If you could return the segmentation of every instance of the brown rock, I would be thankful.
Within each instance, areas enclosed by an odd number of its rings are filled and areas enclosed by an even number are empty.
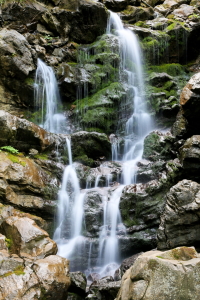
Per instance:
[[[43,292],[46,298],[47,297],[51,297],[48,299],[67,299],[67,291],[70,284],[71,283],[69,275],[69,261],[66,259],[62,257],[53,255],[51,255],[47,257],[46,258],[35,261],[34,266],[33,264],[33,269],[39,279],[39,281],[43,288]]]
[[[55,242],[50,239],[48,235],[45,231],[38,227],[34,221],[26,217],[21,218],[17,217],[9,217],[2,223],[0,229],[11,241],[10,249],[11,253],[15,253],[19,255],[23,255],[23,253],[27,253],[31,255],[36,258],[43,258],[47,256],[52,254],[56,254],[57,250],[57,246]]]

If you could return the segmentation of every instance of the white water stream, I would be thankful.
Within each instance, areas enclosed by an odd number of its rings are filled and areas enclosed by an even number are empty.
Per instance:
[[[98,245],[98,257],[96,261],[96,265],[101,276],[109,274],[113,275],[115,270],[120,262],[119,239],[119,232],[125,234],[125,228],[122,223],[119,207],[120,199],[124,186],[136,182],[137,162],[142,158],[144,137],[153,129],[153,123],[151,118],[147,111],[145,100],[143,95],[144,89],[142,64],[141,61],[141,52],[137,38],[131,30],[124,28],[119,16],[115,13],[110,12],[110,17],[107,29],[107,34],[114,34],[119,37],[121,61],[120,69],[121,81],[132,90],[134,95],[132,100],[133,112],[126,124],[124,143],[124,152],[122,160],[123,165],[122,184],[112,189],[108,188],[112,179],[112,174],[97,174],[93,189],[97,189],[102,176],[106,178],[107,194],[102,197],[103,205],[103,223],[99,234]],[[54,240],[57,242],[59,250],[58,254],[69,259],[76,256],[76,258],[80,250],[88,255],[87,262],[88,269],[85,274],[89,274],[91,267],[95,267],[92,261],[92,253],[95,246],[96,240],[86,238],[82,233],[84,226],[84,199],[88,190],[91,191],[91,181],[87,182],[86,190],[80,191],[79,182],[73,165],[71,152],[70,141],[67,140],[69,163],[64,172],[62,184],[59,194],[59,202],[57,228],[54,235]],[[119,160],[118,152],[121,145],[113,142],[112,149],[112,160]],[[51,111],[56,112],[52,103]],[[50,119],[48,113],[46,119]],[[86,247],[89,251],[85,251]],[[69,229],[65,230],[66,226]],[[108,265],[112,266],[109,269]],[[88,249],[86,246],[88,242]]]
[[[39,125],[48,131],[55,133],[64,133],[65,129],[65,118],[64,114],[58,112],[58,108],[61,104],[58,86],[56,78],[53,69],[45,64],[42,60],[38,58],[37,64],[37,68],[35,78],[34,90],[35,92],[35,106],[40,113],[41,111],[41,115],[39,119]]]

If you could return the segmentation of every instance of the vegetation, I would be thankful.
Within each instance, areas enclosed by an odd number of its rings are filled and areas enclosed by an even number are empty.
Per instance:
[[[20,152],[18,150],[11,146],[4,146],[0,148],[1,150],[12,153],[13,154],[17,154]]]

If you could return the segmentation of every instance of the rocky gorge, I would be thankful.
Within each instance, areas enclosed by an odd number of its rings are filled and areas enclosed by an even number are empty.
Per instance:
[[[0,299],[52,299],[133,300],[174,299],[191,300],[198,299],[200,282],[199,256],[200,246],[200,128],[199,124],[200,96],[200,5],[198,0],[119,0],[88,1],[84,0],[38,0],[0,0],[0,223]],[[58,114],[62,120],[60,132],[50,130],[41,124],[41,114],[46,112],[42,105],[35,102],[36,78],[39,58],[55,73],[61,100],[58,106]],[[129,76],[131,69],[137,75],[137,62],[121,50],[119,29],[108,25],[113,12],[120,16],[125,28],[138,39],[142,54],[142,75],[144,83],[143,88],[130,84]],[[142,143],[142,153],[134,165],[130,163],[141,152],[141,144],[135,144],[134,157],[124,159],[126,155],[127,130],[126,125],[136,112],[137,103],[132,100],[137,97],[145,102],[139,110],[148,113],[152,121]],[[68,251],[70,241],[81,236],[81,244],[76,244],[71,255]],[[125,179],[129,164],[134,171],[133,181]],[[140,123],[133,124],[131,139],[134,140]],[[64,185],[64,174],[77,174]],[[119,200],[116,220],[112,220],[116,207],[111,204]],[[66,213],[60,223],[58,215],[60,207]],[[60,205],[64,191],[64,202],[69,201],[69,209]],[[78,187],[78,206],[73,206],[72,200],[76,200],[76,187]],[[74,233],[81,219],[81,224],[76,237]],[[99,272],[99,266],[106,266],[106,270]],[[59,240],[56,235],[56,228],[60,230]],[[109,237],[113,238],[108,246]]]

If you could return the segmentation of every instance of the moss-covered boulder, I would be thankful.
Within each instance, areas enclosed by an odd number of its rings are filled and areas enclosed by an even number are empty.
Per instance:
[[[154,161],[158,160],[158,158],[162,158],[169,159],[173,157],[173,153],[171,152],[173,143],[174,143],[174,139],[172,135],[168,132],[167,134],[162,133],[158,131],[154,131],[148,135],[145,139],[144,142],[144,146],[143,157],[147,159],[150,159]]]
[[[107,134],[111,133],[116,130],[117,125],[118,113],[118,106],[120,102],[124,99],[126,94],[124,86],[120,83],[114,82],[107,87],[96,92],[93,96],[76,101],[76,117],[78,120],[78,124],[84,129],[88,131],[106,132]]]
[[[139,20],[141,21],[153,19],[154,17],[154,12],[152,8],[150,7],[146,8],[142,7],[139,7],[128,5],[125,10],[121,12],[121,16],[122,20],[130,24],[134,24],[135,23]]]
[[[73,160],[91,166],[95,166],[95,165],[94,161],[99,159],[101,157],[105,157],[109,159],[111,155],[111,146],[110,142],[105,134],[95,132],[91,132],[81,131],[71,135],[72,146]]]

